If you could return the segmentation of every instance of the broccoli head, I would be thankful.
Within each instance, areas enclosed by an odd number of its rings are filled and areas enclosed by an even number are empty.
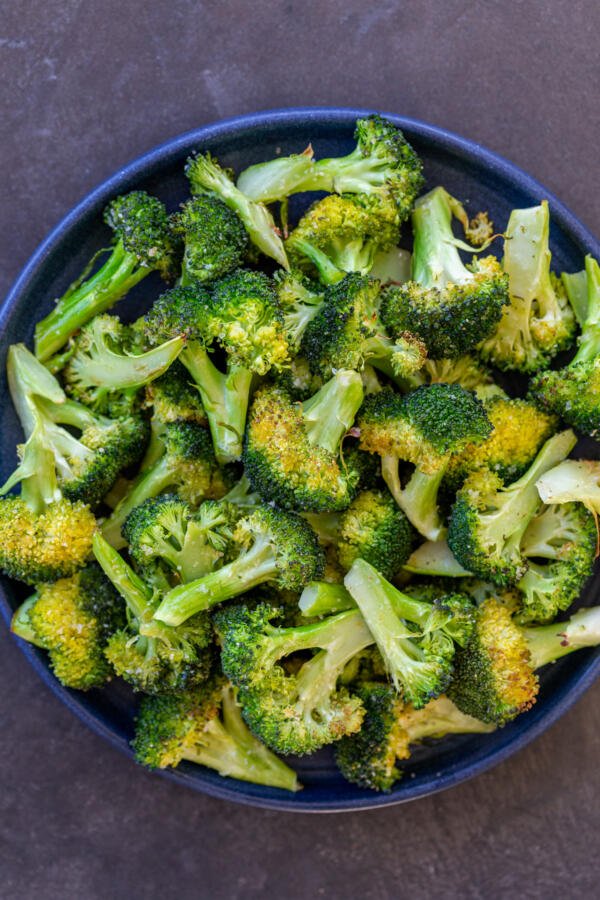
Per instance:
[[[354,561],[359,557],[370,563],[386,578],[391,578],[402,566],[410,555],[413,533],[410,523],[389,492],[369,490],[360,493],[341,517],[337,550],[339,562],[345,570],[350,569]]]
[[[248,250],[248,236],[244,226],[237,212],[216,196],[209,194],[202,194],[183,204],[179,214],[174,217],[173,229],[184,239],[184,251],[182,265],[181,284],[185,285],[195,281],[207,283],[225,275],[242,265]]]

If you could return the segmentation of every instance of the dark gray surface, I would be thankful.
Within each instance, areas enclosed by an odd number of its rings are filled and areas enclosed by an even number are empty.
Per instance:
[[[277,106],[339,104],[380,107],[448,127],[511,158],[553,189],[592,230],[598,230],[600,203],[596,175],[600,130],[597,100],[599,5],[589,2],[461,2],[457,0],[363,3],[334,0],[249,3],[227,2],[29,0],[5,5],[0,17],[0,150],[3,176],[0,188],[0,292],[4,293],[39,240],[84,192],[128,160],[178,132],[221,117]],[[418,898],[591,897],[597,894],[599,711],[600,688],[596,686],[558,725],[518,756],[467,785],[412,805],[351,815],[308,817],[245,809],[192,794],[135,768],[72,718],[31,673],[11,639],[2,630],[0,656],[0,857],[2,898],[226,898],[309,897]]]

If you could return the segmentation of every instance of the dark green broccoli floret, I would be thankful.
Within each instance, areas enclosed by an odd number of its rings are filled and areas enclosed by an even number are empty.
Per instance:
[[[540,373],[532,379],[530,390],[533,397],[542,407],[560,415],[563,420],[585,434],[596,437],[600,428],[600,265],[590,256],[586,256],[587,302],[577,353],[569,365],[557,371],[548,371]]]
[[[576,443],[575,435],[569,430],[555,435],[546,442],[525,474],[517,481],[504,487],[498,476],[485,469],[476,471],[469,477],[458,494],[451,516],[448,535],[449,548],[464,568],[481,578],[502,586],[514,584],[522,578],[528,567],[520,547],[522,538],[529,524],[538,512],[541,504],[536,485],[536,480],[568,455]]]
[[[285,250],[271,214],[262,203],[254,202],[235,186],[227,171],[220,167],[218,163],[208,154],[198,154],[189,158],[186,167],[186,174],[189,180],[192,194],[196,196],[213,195],[220,199],[239,217],[245,228],[251,241],[267,256],[271,257],[284,268],[289,267]]]
[[[114,632],[126,625],[122,600],[97,565],[88,565],[69,577],[60,579],[53,583],[40,585],[36,593],[22,604],[13,615],[11,630],[20,637],[48,651],[52,668],[59,681],[67,687],[84,690],[103,685],[111,677],[111,669],[104,654],[107,641]]]
[[[237,213],[216,196],[205,194],[194,198],[183,205],[180,213],[174,217],[174,230],[184,238],[184,251],[182,265],[181,284],[185,285],[194,281],[209,282],[225,275],[242,265],[248,249],[248,236],[241,220]]]
[[[192,422],[176,422],[166,426],[161,438],[162,452],[153,465],[140,473],[102,527],[104,537],[116,548],[126,546],[121,531],[124,522],[133,509],[149,498],[154,497],[169,490],[176,491],[179,496],[193,505],[197,505],[204,499],[220,499],[231,486],[231,474],[217,465],[210,436],[206,429]]]
[[[346,276],[336,284],[326,289],[322,306],[306,327],[300,348],[314,372],[328,378],[338,368],[362,369],[367,362],[392,376],[410,376],[421,368],[425,360],[426,352],[423,342],[409,333],[408,329],[396,335],[396,340],[392,341],[386,333],[378,315],[379,282],[355,273]]]
[[[348,467],[341,451],[342,440],[352,425],[363,398],[362,381],[356,372],[341,370],[310,399],[301,404],[294,403],[284,389],[273,386],[262,388],[255,396],[250,412],[243,457],[245,472],[252,486],[264,500],[273,501],[283,508],[302,511],[330,511],[342,509],[348,506],[357,488],[359,473]]]
[[[263,603],[252,607],[238,603],[224,608],[215,615],[216,626],[222,645],[222,665],[225,673],[240,689],[239,697],[244,718],[252,730],[270,747],[278,752],[299,754],[310,753],[360,728],[363,714],[362,704],[343,687],[338,688],[337,683],[348,661],[374,641],[358,609],[342,613],[314,624],[283,628],[271,623],[277,616],[277,610]],[[297,651],[315,651],[312,657],[287,670],[282,663]]]
[[[130,555],[142,573],[157,566],[164,572],[166,578],[171,577],[174,583],[186,583],[205,575],[220,565],[231,540],[236,523],[243,513],[242,508],[234,504],[223,501],[206,501],[194,512],[185,501],[174,495],[162,495],[155,498],[149,498],[131,511],[123,526],[123,536],[129,546]]]
[[[275,756],[250,732],[242,719],[234,688],[223,680],[217,679],[204,686],[176,694],[143,698],[136,722],[136,734],[132,745],[138,762],[151,768],[174,767],[185,760],[216,770],[220,775],[292,791],[301,789],[296,773]]]
[[[356,148],[346,157],[324,159],[314,162],[310,146],[304,153],[276,159],[250,167],[242,172],[238,180],[238,187],[251,198],[268,203],[301,191],[322,191],[361,195],[362,204],[377,206],[384,197],[386,202],[391,198],[395,202],[399,222],[405,220],[423,183],[422,163],[400,130],[389,121],[377,115],[357,119],[355,135]]]
[[[344,569],[348,570],[356,559],[360,557],[370,563],[386,578],[391,578],[404,564],[410,554],[413,532],[408,519],[398,507],[393,497],[386,491],[363,491],[355,499],[341,517],[337,550],[339,562]]]
[[[543,444],[556,430],[557,420],[554,415],[541,411],[532,403],[522,399],[493,394],[483,398],[484,407],[492,426],[492,432],[486,440],[478,445],[469,444],[459,453],[452,456],[445,475],[445,485],[457,491],[471,471],[480,468],[487,468],[496,473],[503,482],[509,483],[521,476],[532,462]]]
[[[145,317],[146,336],[150,344],[160,343],[176,334],[185,334],[187,344],[180,357],[198,388],[209,423],[217,457],[221,464],[240,458],[253,373],[264,375],[270,367],[281,368],[288,357],[281,311],[274,290],[266,277],[260,273],[241,271],[213,285],[212,294],[199,285],[173,289],[163,294]],[[213,341],[227,351],[225,372],[215,365],[209,352]]]
[[[365,682],[354,689],[364,705],[365,713],[361,730],[356,734],[345,737],[335,746],[335,762],[346,780],[362,787],[387,793],[402,776],[402,772],[396,765],[397,761],[410,758],[410,747],[428,738],[439,738],[452,733],[483,733],[493,731],[494,727],[462,713],[447,696],[442,696],[429,702],[424,708],[417,710],[403,702],[392,686],[375,682]]]
[[[176,274],[180,252],[179,242],[173,234],[165,208],[160,201],[141,191],[135,191],[111,201],[104,213],[104,219],[114,232],[115,240],[108,259],[97,272],[88,277],[94,259],[58,302],[52,312],[35,326],[35,353],[43,362],[58,351],[76,331],[98,314],[106,311],[129,292],[131,288],[154,269],[168,280]]]
[[[443,597],[435,604],[414,599],[403,594],[387,581],[370,565],[361,559],[357,559],[343,581],[361,611],[385,662],[389,674],[398,691],[418,709],[444,692],[451,678],[455,644],[463,646],[468,642],[474,622],[473,604],[467,597],[457,594]]]
[[[389,286],[384,292],[380,315],[392,338],[408,331],[424,340],[429,356],[436,358],[454,357],[471,350],[495,328],[508,301],[507,279],[495,257],[475,259],[468,269],[461,260],[452,230],[452,216],[467,220],[462,205],[439,186],[417,201],[412,215],[414,238],[412,262],[412,280],[404,284]]]
[[[397,503],[420,533],[433,541],[443,538],[444,526],[438,508],[438,492],[452,453],[460,452],[468,443],[481,443],[490,434],[491,426],[482,404],[472,393],[457,385],[435,384],[421,387],[404,396],[385,390],[367,397],[359,416],[360,444],[363,449],[381,456],[383,478]],[[401,461],[411,462],[416,467],[405,487],[401,486],[399,467]]]
[[[72,354],[62,373],[66,389],[70,396],[100,412],[110,414],[132,406],[136,390],[166,372],[184,347],[184,337],[175,337],[161,345],[143,353],[136,352],[134,335],[131,327],[123,325],[116,316],[99,315],[86,325],[75,340]]]
[[[511,617],[510,607],[491,597],[479,607],[475,629],[468,645],[456,653],[454,677],[448,694],[462,711],[485,722],[502,725],[535,704],[539,686],[535,670],[575,650],[600,644],[600,607],[579,610],[568,621],[522,629]]]
[[[540,206],[512,211],[505,234],[503,269],[509,280],[510,303],[504,309],[500,320],[494,332],[481,343],[479,350],[484,359],[501,369],[533,372],[547,368],[554,356],[571,345],[575,337],[575,320],[562,284],[550,271],[551,255],[549,249],[549,211],[547,202],[543,201]]]
[[[138,460],[143,453],[147,439],[147,424],[140,416],[114,420],[93,412],[81,404],[67,399],[58,382],[26,348],[22,343],[10,348],[8,358],[8,378],[11,395],[24,430],[27,441],[21,452],[21,464],[4,486],[3,491],[7,491],[18,482],[32,477],[32,466],[39,467],[36,476],[45,480],[46,489],[51,495],[53,487],[71,501],[82,501],[91,505],[98,504],[113,484],[121,471]],[[81,432],[78,438],[73,435],[74,430]]]
[[[204,610],[265,583],[272,583],[284,590],[300,591],[308,582],[320,576],[323,570],[324,558],[315,534],[307,523],[299,517],[267,506],[261,506],[243,516],[238,522],[233,535],[233,543],[238,549],[238,556],[216,571],[192,582],[175,588],[166,595],[156,613],[156,618],[169,624],[180,624],[200,610]]]
[[[520,548],[528,563],[527,571],[517,586],[522,596],[517,617],[521,623],[535,622],[540,623],[550,622],[562,611],[566,611],[579,596],[586,581],[592,573],[597,547],[597,536],[595,519],[591,512],[579,504],[570,503],[562,505],[548,506],[529,525],[523,537]]]
[[[151,693],[158,693],[183,690],[205,681],[210,675],[213,663],[211,622],[207,616],[197,615],[182,627],[174,628],[154,620],[153,615],[158,600],[152,587],[139,577],[122,558],[97,532],[93,542],[94,554],[105,574],[125,601],[127,608],[127,625],[110,636],[105,651],[106,657],[117,674],[132,685],[133,689]]]

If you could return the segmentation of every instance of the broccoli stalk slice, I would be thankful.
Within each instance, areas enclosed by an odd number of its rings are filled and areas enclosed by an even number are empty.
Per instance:
[[[589,254],[585,260],[585,268],[587,288],[586,314],[582,326],[582,332],[579,339],[579,346],[577,352],[570,365],[582,362],[590,362],[600,355],[600,267],[598,262]]]
[[[438,187],[417,200],[412,215],[414,238],[412,261],[412,279],[425,288],[442,289],[449,283],[460,285],[473,280],[473,275],[465,267],[460,257],[457,246],[461,246],[454,236],[452,229],[452,220],[455,215],[463,221],[466,217],[461,205],[443,187]]]
[[[105,574],[125,601],[130,612],[139,623],[148,622],[152,619],[153,610],[152,601],[153,592],[122,558],[118,552],[97,532],[94,536],[92,546],[95,557]]]
[[[343,437],[352,426],[364,397],[364,391],[360,374],[349,370],[340,370],[314,395],[302,404],[302,415],[309,442],[337,455]]]
[[[449,734],[489,733],[495,730],[497,726],[492,723],[485,723],[474,717],[460,711],[452,701],[446,696],[441,696],[419,710],[408,709],[403,712],[401,719],[402,725],[407,735],[407,744],[417,744],[428,738],[442,737]]]
[[[13,614],[10,627],[12,632],[24,640],[42,649],[47,649],[45,644],[40,638],[32,626],[29,614],[31,610],[39,600],[39,594],[35,593],[22,603]]]
[[[578,325],[582,327],[587,317],[588,291],[587,278],[586,269],[576,273],[562,273],[561,278],[567,297],[572,308]]]
[[[228,207],[237,213],[244,225],[252,242],[266,255],[272,258],[284,268],[289,270],[289,264],[285,250],[271,214],[267,208],[260,203],[254,202],[235,186],[227,174],[208,154],[204,155],[200,154],[188,160],[186,171],[193,195],[211,192],[218,195]]]
[[[541,474],[536,483],[537,490],[542,501],[547,504],[557,504],[573,502],[581,502],[594,515],[598,529],[598,515],[600,511],[600,462],[593,460],[563,460],[556,466]]]
[[[534,669],[540,668],[576,650],[586,647],[593,647],[600,644],[600,607],[592,607],[579,610],[571,616],[567,622],[563,622],[523,629],[523,633],[531,656],[531,664]]]
[[[381,466],[383,478],[396,502],[416,529],[430,541],[444,540],[446,530],[437,505],[438,492],[450,458],[434,472],[429,474],[416,467],[406,486],[402,489],[399,474],[399,459],[395,456],[383,456]]]
[[[238,189],[252,200],[264,203],[270,203],[283,200],[292,194],[302,190],[321,190],[321,188],[306,188],[302,186],[315,167],[312,147],[310,144],[302,153],[274,159],[247,167],[239,176],[237,182]]]
[[[209,609],[218,604],[246,592],[275,577],[278,571],[278,564],[271,540],[268,535],[258,535],[250,548],[233,561],[217,570],[191,582],[177,586],[165,595],[155,614],[155,618],[169,625],[179,625],[199,611]]]
[[[403,692],[406,697],[415,707],[420,708],[431,698],[440,694],[446,685],[438,660],[428,659],[426,651],[413,639],[445,623],[442,613],[430,604],[405,596],[382,577],[378,571],[362,559],[357,559],[344,579],[344,584],[355,600],[377,644],[396,689]],[[421,632],[411,631],[402,620],[406,620],[418,626]]]
[[[347,589],[341,584],[330,583],[321,581],[315,581],[309,583],[303,590],[300,596],[298,605],[303,617],[309,617],[329,615],[338,613],[355,607],[356,603]]]
[[[317,270],[320,282],[326,285],[332,285],[342,280],[346,276],[347,271],[340,268],[321,250],[305,239],[301,238],[294,238],[294,247],[311,261]]]
[[[141,265],[137,255],[127,251],[119,239],[112,249],[107,260],[97,272],[74,289],[67,292],[48,316],[36,325],[35,334],[35,355],[42,361],[47,360],[63,346],[72,334],[95,316],[106,311],[125,295],[152,270],[148,267]]]
[[[187,345],[181,354],[180,359],[192,376],[201,396],[203,406],[207,416],[217,460],[221,466],[241,458],[242,445],[253,375],[251,371],[239,365],[229,364],[225,373],[221,372],[210,359],[210,354],[197,343],[193,342]]]
[[[471,574],[456,560],[445,540],[437,540],[435,541],[427,541],[419,546],[411,555],[403,567],[407,571],[417,574],[432,576],[455,577],[465,577]]]
[[[210,718],[203,729],[201,736],[194,745],[186,748],[183,755],[184,759],[214,769],[222,775],[253,783],[294,791],[300,790],[296,773],[284,763],[253,735],[244,722],[232,687],[228,685],[222,691],[222,721],[217,717]]]
[[[0,496],[5,494],[18,484],[21,483],[21,498],[37,516],[51,503],[60,499],[61,495],[58,485],[55,456],[50,448],[48,439],[42,419],[38,417],[27,441],[21,448],[21,462],[0,489]]]

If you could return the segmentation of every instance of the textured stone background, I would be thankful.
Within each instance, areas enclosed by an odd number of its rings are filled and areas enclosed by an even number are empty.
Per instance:
[[[40,239],[92,186],[138,154],[178,133],[218,118],[269,107],[330,104],[380,107],[445,126],[510,157],[552,189],[594,230],[600,218],[597,166],[600,135],[598,98],[600,5],[589,0],[547,0],[379,2],[371,5],[353,0],[265,0],[261,3],[142,0],[23,0],[2,6],[0,17],[0,154],[3,162],[0,190],[0,292],[4,293]],[[539,741],[500,767],[448,793],[406,806],[351,815],[295,816],[242,808],[205,798],[145,774],[83,728],[37,680],[4,630],[0,636],[0,773],[0,896],[8,900],[138,898],[365,898],[573,898],[597,896],[599,816],[597,798],[600,722],[598,686]]]

